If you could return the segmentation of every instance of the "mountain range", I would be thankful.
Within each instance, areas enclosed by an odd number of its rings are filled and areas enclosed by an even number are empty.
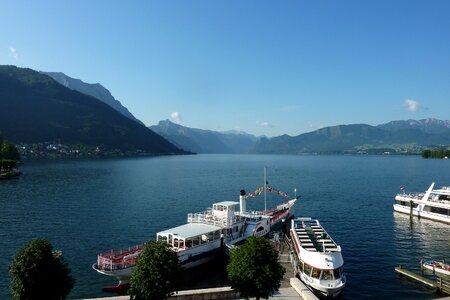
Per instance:
[[[151,130],[135,121],[130,119],[96,98],[66,87],[62,85],[49,76],[30,69],[19,68],[14,66],[0,66],[0,129],[4,137],[17,144],[24,143],[57,142],[69,145],[79,144],[100,146],[110,149],[119,149],[123,151],[136,151],[154,154],[180,154],[184,152]]]
[[[295,136],[284,135],[270,138],[256,136],[243,132],[233,131],[221,132],[187,127],[165,120],[148,128],[138,120],[100,84],[90,84],[57,72],[41,72],[10,66],[0,66],[0,130],[6,138],[16,143],[28,143],[57,142],[71,145],[75,144],[98,145],[113,149],[163,154],[192,152],[201,153],[226,153],[315,154],[338,153],[417,153],[426,148],[441,148],[450,146],[450,121],[432,119],[394,121],[374,126],[363,124],[340,125],[327,127]]]
[[[219,132],[215,131],[185,127],[167,120],[159,122],[157,125],[149,126],[152,130],[164,137],[180,148],[186,150],[197,153],[248,153],[254,147],[257,137],[253,135],[237,131]]]
[[[361,124],[341,125],[321,128],[315,131],[294,136],[285,135],[269,138],[256,136],[244,133],[222,132],[191,128],[172,123],[168,120],[160,121],[158,125],[151,126],[150,128],[181,148],[187,150],[199,153],[250,153],[273,154],[314,154],[372,153],[377,154],[386,152],[399,153],[419,153],[422,149],[440,147],[444,145],[450,145],[450,121],[443,121],[435,119],[394,121],[376,126]]]

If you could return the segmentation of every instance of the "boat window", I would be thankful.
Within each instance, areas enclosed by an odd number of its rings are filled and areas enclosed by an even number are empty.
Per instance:
[[[305,264],[304,267],[304,273],[309,276],[310,276],[311,271],[311,267],[309,265]]]
[[[235,226],[235,230],[233,231],[238,232],[238,226]]]
[[[180,239],[179,242],[179,248],[184,249],[184,240]]]
[[[214,232],[209,232],[207,238],[208,236],[208,240],[210,241],[213,241],[214,239]]]
[[[332,271],[328,270],[323,270],[322,273],[321,280],[332,280]]]
[[[192,240],[188,239],[187,241],[186,239],[186,247],[188,248],[192,247]]]
[[[196,246],[200,245],[200,240],[198,236],[194,237],[193,236],[192,242],[192,246]]]
[[[431,212],[447,216],[448,214],[449,216],[449,210],[447,209],[436,207],[431,207],[430,210]]]
[[[173,239],[173,245],[172,243],[173,247],[178,247],[178,239],[176,238]]]
[[[340,269],[335,269],[334,268],[333,273],[335,280],[339,279],[341,277],[341,273]]]
[[[311,278],[312,277],[317,279],[321,278],[320,277],[321,270],[320,269],[312,268]]]
[[[164,236],[158,235],[158,239],[156,240],[160,241],[167,242],[167,236]]]
[[[221,233],[220,232],[222,231],[218,230],[216,231],[215,231],[214,235],[214,239],[220,239],[220,235]]]

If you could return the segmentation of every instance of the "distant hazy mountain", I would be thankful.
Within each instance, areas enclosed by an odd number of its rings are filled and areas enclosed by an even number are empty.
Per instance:
[[[184,153],[166,140],[146,127],[122,115],[105,103],[90,96],[68,88],[58,83],[50,77],[30,69],[19,68],[12,66],[0,66],[0,130],[5,138],[17,143],[57,142],[70,145],[79,144],[102,146],[108,148],[134,151],[139,149],[145,152],[159,154]]]
[[[311,132],[292,137],[287,135],[271,138],[261,138],[255,145],[251,152],[256,153],[292,154],[313,153],[355,153],[359,152],[366,153],[382,153],[386,151],[399,152],[418,152],[423,147],[428,147],[445,144],[450,144],[450,134],[430,134],[417,129],[400,129],[395,131],[387,130],[364,124],[354,124],[352,125],[343,125],[327,127]]]
[[[182,149],[198,153],[248,153],[250,149],[252,149],[257,139],[255,136],[243,132],[235,131],[221,132],[185,127],[174,123],[168,120],[159,121],[158,125],[154,125],[149,128],[167,139]]]
[[[127,108],[122,105],[121,102],[114,98],[110,92],[99,83],[92,84],[86,83],[78,79],[73,78],[68,76],[63,73],[59,72],[40,72],[47,75],[48,75],[61,84],[70,89],[89,95],[102,101],[110,106],[125,116],[143,125],[144,125],[141,121],[137,119],[129,112]]]
[[[376,126],[379,128],[386,130],[392,131],[396,131],[408,129],[416,129],[426,133],[435,134],[439,134],[450,133],[450,120],[440,120],[433,118],[427,118],[429,119],[415,120],[410,119],[406,120],[393,121],[383,124]]]

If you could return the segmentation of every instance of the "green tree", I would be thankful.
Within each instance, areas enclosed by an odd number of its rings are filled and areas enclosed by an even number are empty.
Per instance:
[[[227,267],[228,279],[233,288],[240,292],[241,296],[246,298],[253,297],[257,299],[263,298],[267,299],[272,293],[280,287],[280,283],[284,275],[285,270],[278,261],[278,253],[267,239],[260,237],[250,237],[244,245],[231,251],[230,261]]]
[[[70,274],[71,271],[64,260],[60,252],[53,252],[51,243],[45,239],[32,239],[25,247],[21,248],[15,256],[9,270],[11,278],[11,290],[13,299],[18,300],[48,299],[53,300],[65,299],[73,287],[75,281]]]
[[[20,158],[19,152],[18,151],[14,144],[6,140],[4,140],[1,146],[2,157],[3,159],[14,160],[19,160]]]
[[[431,151],[430,149],[426,149],[422,151],[422,157],[425,158],[430,158],[431,156]]]
[[[130,299],[141,300],[156,300],[165,299],[169,296],[171,292],[175,291],[178,286],[180,275],[179,263],[177,254],[174,252],[166,242],[158,241],[151,241],[146,244],[143,251],[139,256],[137,264],[132,273],[129,292],[130,296]]]

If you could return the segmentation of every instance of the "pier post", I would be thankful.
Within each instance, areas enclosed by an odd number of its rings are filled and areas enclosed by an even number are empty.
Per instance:
[[[412,223],[413,215],[413,203],[414,202],[410,201],[410,220]]]

